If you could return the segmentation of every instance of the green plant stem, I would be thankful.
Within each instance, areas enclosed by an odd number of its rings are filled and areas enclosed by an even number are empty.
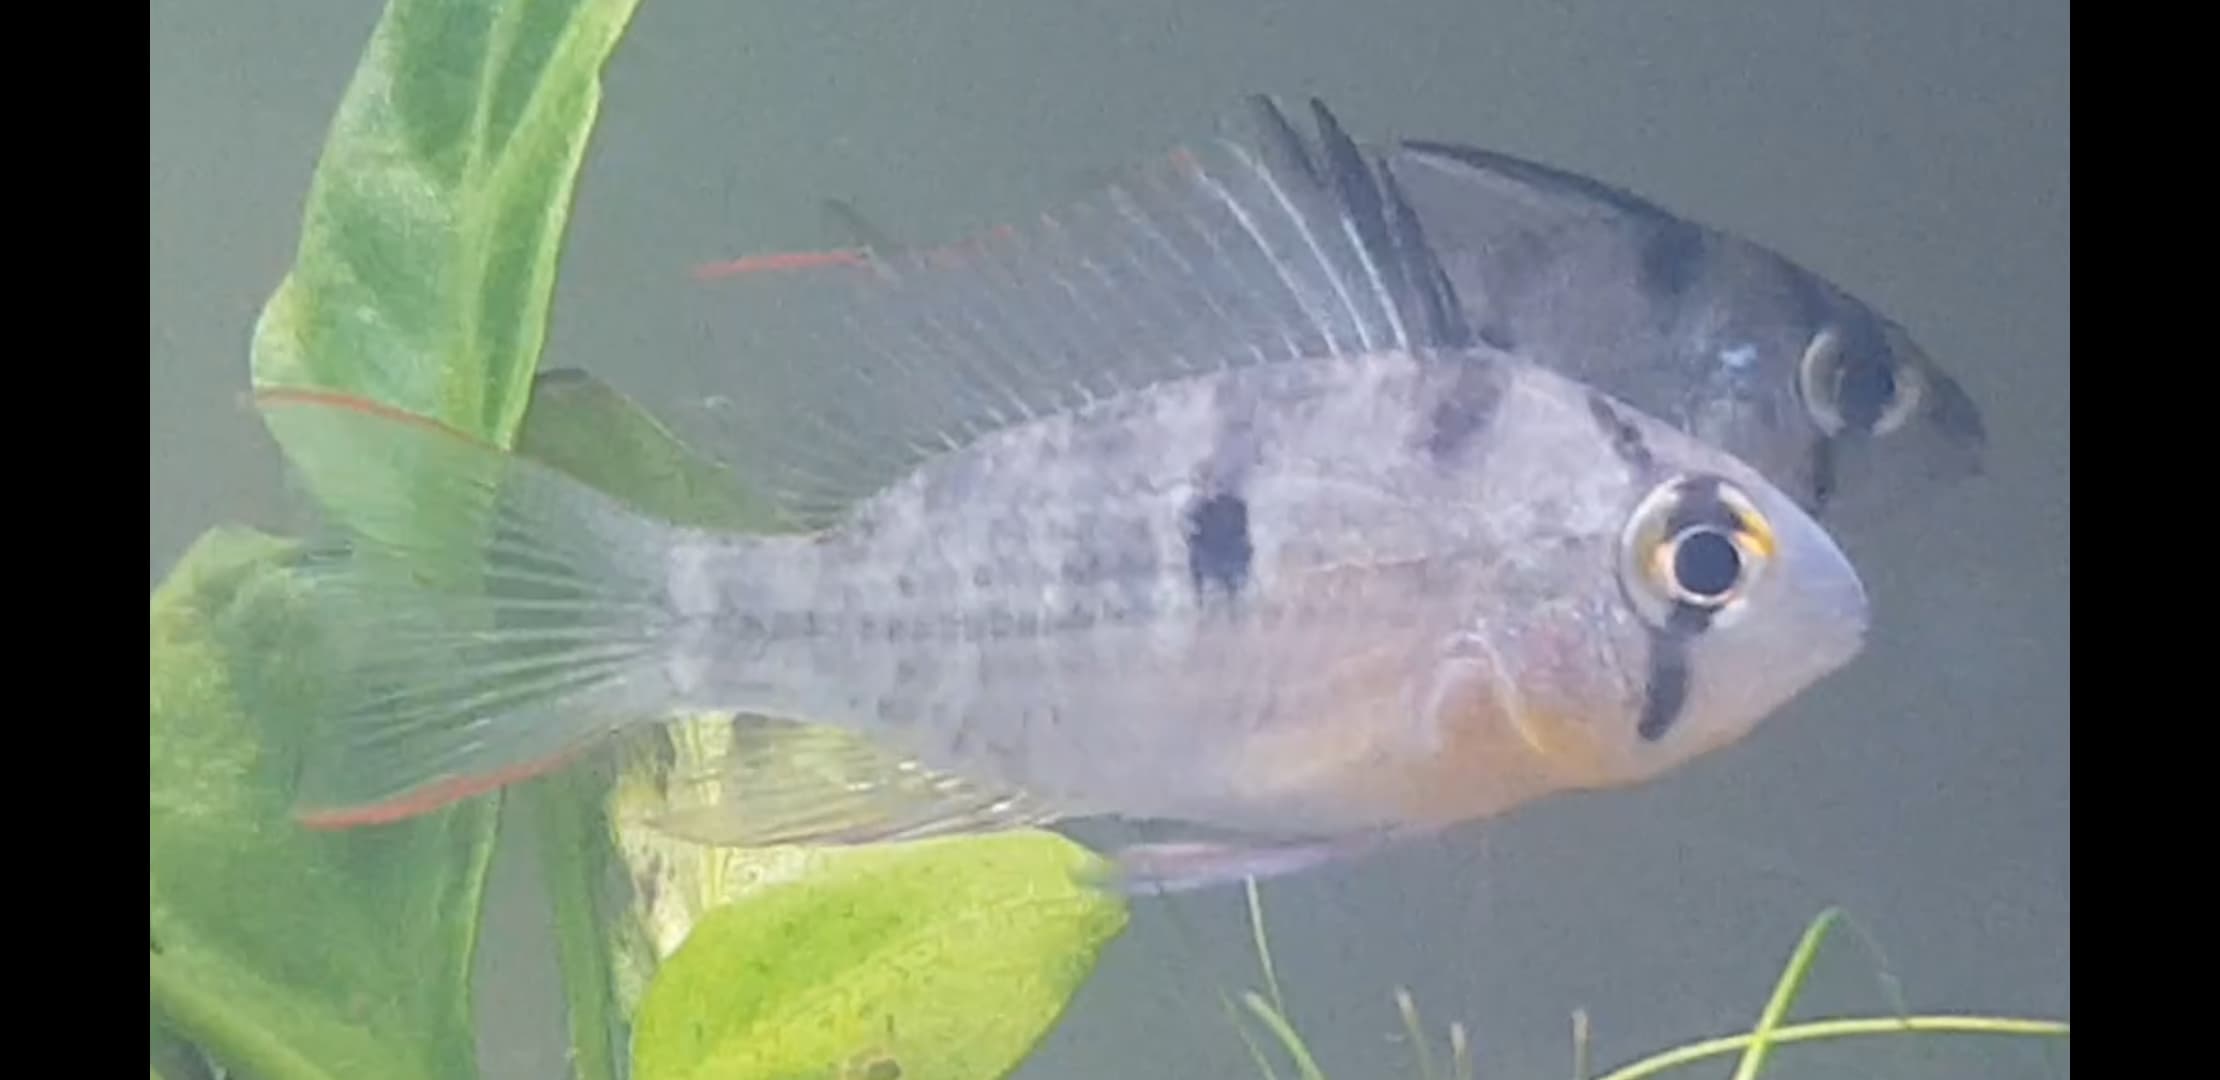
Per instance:
[[[1279,1074],[1262,1048],[1250,1033],[1246,1025],[1241,1022],[1238,1010],[1234,1008],[1230,999],[1225,999],[1221,996],[1225,1003],[1229,1019],[1237,1035],[1247,1049],[1263,1080],[1280,1080]]]
[[[1243,1000],[1251,1012],[1255,1015],[1272,1031],[1295,1062],[1300,1075],[1306,1080],[1325,1080],[1324,1075],[1302,1040],[1285,1018],[1260,996],[1251,991],[1243,995]]]
[[[531,787],[522,801],[528,804],[536,819],[542,866],[552,910],[566,1008],[573,1076],[580,1080],[618,1080],[622,1075],[622,1019],[613,998],[606,929],[610,922],[600,903],[604,874],[610,854],[598,787],[587,772],[552,776]]]
[[[194,1039],[232,1067],[262,1080],[336,1080],[329,1073],[246,1017],[240,1015],[217,996],[204,991],[157,956],[150,956],[150,1004],[171,1030],[191,1032]]]
[[[2070,1027],[2064,1022],[2002,1017],[1941,1015],[1896,1018],[1853,1018],[1803,1022],[1775,1028],[1765,1039],[1775,1045],[1847,1037],[1911,1033],[1979,1034],[2066,1037]],[[1595,1080],[1641,1080],[1693,1062],[1743,1051],[1761,1037],[1752,1033],[1700,1041],[1665,1051],[1601,1076]]]
[[[1406,988],[1398,987],[1395,992],[1395,999],[1408,1036],[1413,1046],[1422,1080],[1439,1080],[1435,1070],[1429,1043],[1418,1015],[1414,999]]]
[[[1284,1016],[1286,1008],[1269,947],[1262,914],[1258,883],[1254,877],[1244,878],[1246,898],[1254,942],[1268,993],[1274,1009]]]
[[[1772,1045],[1772,1033],[1778,1028],[1807,976],[1820,946],[1829,930],[1840,914],[1838,909],[1830,908],[1823,912],[1807,927],[1751,1033],[1751,1039],[1732,1080],[1755,1080]]]
[[[1573,1076],[1574,1080],[1589,1080],[1589,1019],[1584,1009],[1575,1009],[1572,1015],[1572,1050],[1574,1065]]]

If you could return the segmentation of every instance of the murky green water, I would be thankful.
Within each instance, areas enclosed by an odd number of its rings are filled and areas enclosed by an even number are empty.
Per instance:
[[[2070,1016],[2068,902],[2068,45],[2065,3],[1517,3],[831,3],[762,5],[647,0],[609,73],[607,103],[584,174],[546,363],[613,369],[685,325],[689,265],[738,252],[826,243],[815,200],[845,195],[902,229],[938,236],[1059,202],[1105,171],[1185,137],[1243,92],[1320,93],[1360,135],[1423,135],[1496,147],[1607,178],[1786,251],[1902,320],[1982,403],[1994,442],[1990,476],[1955,499],[1922,508],[1859,553],[1876,596],[1877,635],[1856,667],[1800,701],[1752,741],[1644,790],[1565,800],[1449,839],[1269,886],[1265,896],[1294,1016],[1337,1077],[1411,1076],[1389,990],[1408,984],[1431,1020],[1471,1026],[1489,1077],[1566,1075],[1571,1010],[1589,1010],[1597,1064],[1748,1024],[1805,920],[1839,903],[1875,937],[1913,1008]],[[150,10],[150,581],[205,527],[230,519],[282,526],[276,459],[258,423],[237,406],[250,321],[290,258],[301,196],[328,119],[376,13],[373,6],[228,0]],[[1168,905],[1148,901],[1025,1076],[1246,1076],[1246,1056],[1216,1011],[1215,989],[1254,981],[1238,889]],[[503,860],[480,963],[489,1078],[558,1074],[554,967],[532,864]],[[1774,1076],[2064,1076],[2062,1047],[1933,1039],[1781,1053]],[[1873,966],[1844,940],[1823,960],[1805,1011],[1884,1009]]]

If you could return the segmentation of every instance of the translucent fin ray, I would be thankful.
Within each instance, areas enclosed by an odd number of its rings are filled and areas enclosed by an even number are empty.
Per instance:
[[[1059,818],[1057,810],[1023,792],[995,790],[930,769],[862,737],[835,729],[756,717],[738,717],[731,752],[701,773],[672,779],[663,801],[645,818],[650,825],[673,836],[707,844],[754,847],[778,844],[861,844],[1044,825]]]
[[[1468,339],[1446,281],[1394,182],[1317,107],[1326,146],[1317,163],[1276,108],[1259,98],[1221,124],[1219,134],[1168,155],[1023,228],[999,228],[947,247],[870,252],[864,258],[818,258],[808,271],[743,276],[710,292],[739,342],[682,379],[686,404],[670,418],[692,444],[766,487],[789,527],[819,528],[928,458],[997,430],[1197,373],[1275,361],[1462,346]]]
[[[676,621],[661,576],[670,531],[569,478],[416,417],[341,395],[279,390],[258,394],[257,409],[322,500],[338,556],[317,560],[303,571],[339,672],[302,767],[297,812],[312,825],[340,826],[394,820],[551,768],[604,732],[655,715],[672,703],[664,668]]]

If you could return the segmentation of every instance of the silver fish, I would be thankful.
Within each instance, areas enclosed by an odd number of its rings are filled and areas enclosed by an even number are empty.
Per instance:
[[[400,818],[553,766],[613,733],[691,710],[740,712],[760,751],[735,776],[779,790],[783,816],[749,835],[795,841],[919,836],[1108,816],[1185,825],[1189,837],[1117,851],[1124,884],[1169,889],[1288,871],[1579,789],[1640,783],[1735,739],[1860,652],[1868,611],[1861,579],[1825,530],[1745,462],[1472,332],[1391,172],[1369,173],[1376,198],[1320,183],[1270,141],[1231,135],[1170,160],[1029,231],[985,239],[960,260],[924,253],[884,260],[840,290],[816,283],[747,312],[760,342],[724,383],[728,460],[766,481],[789,531],[740,535],[656,520],[554,471],[375,405],[307,390],[265,390],[259,408],[297,466],[312,473],[351,555],[317,579],[351,670],[303,777],[303,817],[339,826]],[[854,735],[878,784],[781,786],[779,751],[822,747],[827,733]]]
[[[1321,101],[1310,100],[1318,138],[1307,141],[1270,98],[1251,98],[1259,132],[1313,182],[1362,200],[1383,189],[1369,173],[1385,169],[1423,229],[1467,321],[1482,341],[1535,359],[1746,460],[1812,512],[1840,528],[1862,528],[1899,507],[1980,473],[1988,441],[1974,400],[1900,326],[1838,286],[1768,247],[1688,219],[1623,188],[1503,153],[1425,138],[1360,144]],[[827,213],[868,252],[886,253],[892,241],[846,202],[828,200]],[[745,259],[740,266],[807,267],[842,258]]]

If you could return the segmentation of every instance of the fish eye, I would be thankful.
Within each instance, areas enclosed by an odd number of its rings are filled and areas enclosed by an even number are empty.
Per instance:
[[[1679,477],[1661,484],[1646,495],[1629,519],[1622,534],[1620,572],[1622,588],[1639,613],[1655,627],[1693,633],[1732,618],[1772,558],[1775,543],[1770,525],[1743,491],[1716,477]]]
[[[1901,363],[1879,347],[1855,348],[1837,327],[1823,328],[1807,346],[1799,364],[1798,389],[1813,420],[1829,437],[1851,430],[1884,436],[1901,428],[1917,408],[1924,394],[1924,381],[1916,367]]]
[[[1729,535],[1709,526],[1700,525],[1689,528],[1669,541],[1669,584],[1680,600],[1703,604],[1715,604],[1738,584],[1744,571],[1744,564],[1739,550]]]

